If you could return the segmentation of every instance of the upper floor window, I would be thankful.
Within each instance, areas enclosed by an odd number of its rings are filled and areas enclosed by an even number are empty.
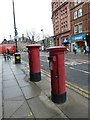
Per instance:
[[[82,31],[82,23],[78,25],[78,32],[81,33]]]
[[[77,4],[77,0],[74,0],[74,6],[78,5]]]
[[[82,0],[78,0],[78,5],[81,1]]]
[[[78,26],[76,24],[74,27],[74,33],[77,33],[78,31]]]
[[[74,19],[78,18],[77,17],[77,11],[75,11],[74,14]]]
[[[81,3],[81,0],[74,0],[74,6],[75,6],[80,3]]]
[[[82,16],[82,9],[79,9],[78,12],[78,17]]]

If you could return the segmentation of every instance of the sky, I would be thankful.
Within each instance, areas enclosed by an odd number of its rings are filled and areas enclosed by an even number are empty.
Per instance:
[[[40,34],[41,37],[43,35],[41,34],[47,35],[45,34],[52,35],[53,35],[53,28],[51,16],[52,16],[51,9],[51,0],[14,0],[15,11],[15,15],[16,25],[18,33],[18,36],[22,36],[21,35],[26,33],[28,30],[28,32],[35,31],[35,32]],[[0,0],[0,42],[2,42],[5,37],[8,41],[10,39],[10,35],[11,35],[13,39],[14,35],[14,26],[13,15],[13,11],[12,0]],[[41,29],[43,29],[43,33],[42,33]]]

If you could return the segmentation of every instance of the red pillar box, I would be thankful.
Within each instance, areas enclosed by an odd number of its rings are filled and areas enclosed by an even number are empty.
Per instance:
[[[30,81],[35,81],[36,82],[41,80],[41,76],[40,65],[40,54],[39,50],[40,46],[39,44],[32,44],[25,47],[29,48],[28,49],[29,65],[30,71]]]
[[[62,46],[54,46],[56,47],[52,47],[48,48],[49,53],[50,51],[49,55],[48,60],[49,58],[49,63],[51,74],[51,97],[53,102],[58,103],[64,103],[66,100],[66,93],[65,78],[65,74],[64,59],[64,52],[66,49],[66,47]]]

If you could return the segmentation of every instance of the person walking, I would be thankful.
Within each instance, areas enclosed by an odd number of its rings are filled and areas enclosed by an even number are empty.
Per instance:
[[[6,53],[3,53],[4,59],[6,63]]]
[[[7,48],[6,52],[7,60],[11,60],[9,48],[8,50]]]
[[[76,55],[77,51],[77,47],[75,45],[73,51]]]
[[[83,48],[84,50],[84,54],[86,54],[87,53],[85,44]]]

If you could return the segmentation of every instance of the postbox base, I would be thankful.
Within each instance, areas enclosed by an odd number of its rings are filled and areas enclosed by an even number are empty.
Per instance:
[[[56,94],[52,92],[51,93],[52,97],[51,97],[53,102],[56,103],[64,103],[66,100],[66,92],[62,94]]]
[[[32,81],[37,82],[41,80],[41,72],[35,73],[31,73],[30,71],[30,81]]]

